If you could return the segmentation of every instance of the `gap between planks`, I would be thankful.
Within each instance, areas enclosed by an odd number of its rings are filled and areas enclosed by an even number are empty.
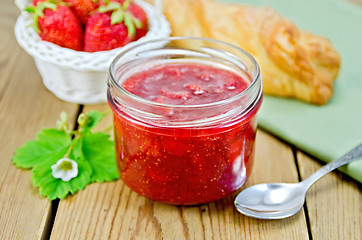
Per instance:
[[[341,239],[358,240],[362,239],[362,202],[361,185],[355,181],[336,170],[322,178],[312,186],[307,193],[305,207],[308,210],[310,235],[315,239]],[[301,180],[305,180],[316,171],[326,164],[322,163],[298,150],[297,152],[297,160],[301,176]]]
[[[48,214],[44,228],[41,238],[41,240],[46,240],[50,239],[50,238],[54,223],[60,201],[61,200],[58,199],[51,201],[51,207],[49,210]],[[74,126],[73,129],[74,131],[78,129],[79,125],[77,121],[77,120],[79,116],[83,111],[84,105],[79,105],[77,114],[75,114],[75,115],[72,122],[69,123],[69,126]]]
[[[151,201],[133,192],[119,180],[113,182],[89,185],[82,191],[60,202],[50,239],[180,239],[236,239],[240,236],[244,239],[309,239],[305,218],[303,211],[290,218],[278,221],[270,221],[258,220],[246,217],[237,212],[232,204],[235,194],[225,199],[200,206],[190,207],[177,207]],[[246,185],[248,186],[263,182],[283,181],[290,182],[298,181],[294,158],[290,146],[283,143],[263,131],[258,131],[256,162],[252,175]],[[101,106],[85,106],[85,113],[89,110],[104,110],[108,105]],[[111,121],[110,115],[107,121]],[[99,126],[101,130],[104,126]]]

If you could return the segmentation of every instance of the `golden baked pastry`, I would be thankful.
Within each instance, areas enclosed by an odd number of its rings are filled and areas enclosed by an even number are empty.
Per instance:
[[[171,24],[173,36],[197,36],[217,39],[237,45],[252,54],[260,65],[262,76],[264,93],[286,97],[292,97],[316,104],[325,104],[333,96],[333,83],[338,73],[340,66],[340,56],[326,38],[299,30],[292,22],[282,17],[275,11],[268,7],[258,7],[243,5],[221,3],[213,0],[163,0],[163,10],[164,14]]]

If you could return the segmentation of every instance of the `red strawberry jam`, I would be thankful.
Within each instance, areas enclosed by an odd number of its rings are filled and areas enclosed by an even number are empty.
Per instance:
[[[217,102],[234,96],[246,89],[248,85],[240,76],[230,71],[202,64],[173,63],[172,64],[156,66],[152,68],[134,75],[127,79],[122,86],[128,91],[145,99],[155,101],[160,103],[178,105],[196,105]]]
[[[175,125],[171,124],[175,119],[197,120],[207,112],[209,117],[221,116],[230,109],[230,104],[220,107],[211,115],[209,110],[199,110],[197,106],[212,104],[229,100],[242,92],[249,86],[251,81],[247,74],[241,75],[233,71],[206,64],[196,63],[173,62],[150,67],[137,72],[127,77],[122,83],[122,87],[127,91],[143,99],[158,103],[161,107],[158,113],[164,117],[161,124],[151,120],[144,121],[123,107],[119,107],[109,99],[110,104],[114,112],[115,137],[118,166],[123,180],[130,188],[142,195],[154,200],[177,205],[189,205],[205,203],[226,197],[241,187],[249,174],[253,157],[256,123],[255,116],[261,101],[258,101],[252,109],[243,114],[235,114],[224,119],[206,124],[185,124]],[[180,110],[176,106],[184,106],[194,110],[186,111]],[[148,107],[143,107],[141,111],[147,111]],[[232,108],[238,107],[233,104]]]

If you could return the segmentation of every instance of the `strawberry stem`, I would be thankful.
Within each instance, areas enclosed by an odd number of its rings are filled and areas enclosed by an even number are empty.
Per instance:
[[[120,23],[124,21],[124,12],[120,10],[117,10],[113,12],[111,16],[111,24],[113,24],[113,25],[117,23]]]
[[[131,15],[127,12],[126,12],[124,20],[124,23],[127,28],[128,32],[128,36],[130,37],[135,35],[136,31],[136,30],[133,20],[133,16]]]
[[[98,9],[99,12],[104,13],[108,12],[112,12],[111,17],[111,24],[113,25],[124,22],[124,23],[127,28],[128,33],[128,37],[132,37],[135,36],[136,32],[136,28],[140,28],[142,27],[142,23],[136,18],[134,16],[131,12],[127,11],[127,9],[129,6],[132,0],[126,0],[122,5],[118,2],[109,2],[105,5],[100,6]]]
[[[61,3],[53,0],[46,0],[48,1],[44,1],[38,2],[36,6],[29,6],[24,9],[31,14],[33,21],[33,25],[36,32],[37,33],[41,32],[40,31],[38,23],[39,17],[43,17],[44,15],[44,10],[46,9],[50,9],[54,11],[56,11],[58,5],[63,3]]]
[[[126,10],[127,9],[129,5],[132,0],[127,0],[123,3],[123,7],[122,5],[123,10]]]

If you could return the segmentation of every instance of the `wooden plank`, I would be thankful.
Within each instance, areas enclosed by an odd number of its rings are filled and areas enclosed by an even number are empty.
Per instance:
[[[357,183],[337,172],[333,172],[324,177],[311,187],[307,194],[306,201],[310,222],[313,239],[343,239],[358,240],[362,239],[362,195]],[[297,157],[301,175],[303,180],[323,166],[313,159],[298,151]]]
[[[178,207],[155,202],[138,195],[126,186],[119,180],[111,183],[93,184],[87,187],[82,191],[60,202],[52,233],[51,239],[308,239],[308,233],[303,210],[295,216],[281,221],[270,221],[258,220],[243,216],[236,211],[233,205],[234,195],[222,200],[198,206],[188,207]],[[293,154],[290,148],[264,132],[258,131],[256,159],[253,173],[247,184],[249,186],[257,183],[278,181],[293,182],[298,181]],[[85,107],[85,111],[92,109],[106,109],[108,105],[98,106]],[[103,127],[111,122],[109,117]]]
[[[15,39],[13,32],[16,17],[19,13],[12,0],[7,0],[1,2],[0,15],[0,34],[1,38],[0,45],[0,130],[1,134],[0,143],[0,207],[0,239],[40,239],[43,235],[50,217],[51,209],[51,203],[45,198],[40,197],[37,189],[33,187],[30,181],[31,176],[30,171],[21,170],[12,165],[11,158],[16,148],[20,146],[26,141],[35,137],[35,133],[45,126],[53,126],[61,110],[65,110],[74,118],[77,112],[78,105],[65,103],[59,100],[52,94],[44,88],[39,74],[32,58],[20,48]]]

